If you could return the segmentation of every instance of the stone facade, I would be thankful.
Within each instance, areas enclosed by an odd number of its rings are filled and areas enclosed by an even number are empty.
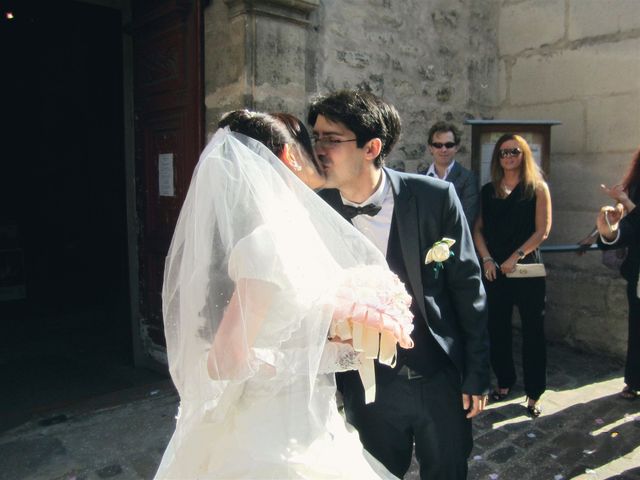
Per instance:
[[[205,10],[205,90],[208,128],[211,132],[221,112],[245,106],[265,110],[287,110],[305,117],[307,103],[313,96],[342,88],[362,88],[384,97],[396,105],[403,119],[403,137],[388,161],[392,166],[409,171],[420,169],[431,161],[427,152],[425,135],[431,123],[441,119],[457,122],[465,131],[459,161],[470,166],[470,130],[462,124],[466,118],[492,117],[495,104],[498,63],[496,40],[498,3],[491,1],[469,0],[454,2],[446,0],[357,0],[349,1],[277,1],[236,1],[214,2]],[[293,15],[271,15],[258,7],[272,4],[293,5]],[[233,17],[230,3],[254,5]]]
[[[560,120],[563,124],[552,128],[550,184],[553,204],[553,229],[547,244],[566,244],[578,242],[594,227],[596,211],[611,200],[600,192],[599,184],[615,185],[624,175],[634,151],[640,143],[640,2],[633,0],[528,0],[504,2],[500,9],[498,42],[500,66],[497,115],[503,118],[546,119]],[[599,252],[591,252],[581,257],[571,254],[547,254],[545,261],[549,267],[548,288],[547,332],[550,337],[585,349],[622,357],[626,351],[627,315],[625,284],[618,276],[601,265]]]
[[[442,118],[462,125],[469,118],[550,119],[563,122],[552,129],[550,185],[552,193],[554,224],[549,244],[574,243],[586,235],[593,226],[596,210],[609,200],[599,192],[599,183],[611,184],[619,180],[640,140],[640,2],[636,0],[350,0],[213,0],[205,10],[205,95],[208,131],[212,132],[220,114],[233,108],[247,107],[265,110],[286,110],[304,117],[309,100],[315,95],[342,88],[364,88],[389,100],[397,106],[403,120],[403,137],[388,161],[395,168],[414,171],[423,169],[429,162],[425,134],[431,123]],[[548,254],[548,336],[589,349],[620,356],[625,352],[626,304],[623,281],[600,265],[598,252],[579,257],[572,254]],[[470,166],[470,128],[464,125],[463,143],[457,160]]]
[[[403,119],[403,137],[390,158],[391,166],[409,171],[421,170],[432,161],[426,147],[426,132],[433,122],[444,119],[463,125],[465,119],[490,116],[495,96],[491,92],[497,73],[497,53],[494,39],[497,27],[495,2],[423,0],[381,1],[356,0],[348,2],[323,1],[314,18],[314,31],[311,42],[314,46],[315,68],[311,94],[322,93],[342,88],[362,88],[384,97],[397,107]],[[470,134],[467,128],[458,160],[468,166],[470,162]]]
[[[318,0],[226,0],[213,2],[205,11],[205,88],[206,120],[208,132],[213,132],[221,114],[227,111],[243,107],[266,111],[286,111],[302,116],[305,108],[307,95],[307,50],[310,27],[308,19],[309,15],[318,5]]]

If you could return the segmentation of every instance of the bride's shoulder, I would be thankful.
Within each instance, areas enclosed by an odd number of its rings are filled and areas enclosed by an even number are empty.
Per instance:
[[[268,265],[270,270],[273,268],[273,264],[274,252],[276,248],[273,231],[266,225],[260,225],[249,234],[239,240],[230,253],[228,266],[229,274],[232,279],[236,279],[245,276],[250,272],[254,275],[258,275],[266,270]]]

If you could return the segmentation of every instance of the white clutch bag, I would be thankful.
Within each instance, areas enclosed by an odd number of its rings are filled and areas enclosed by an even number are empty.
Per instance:
[[[546,270],[544,264],[540,263],[522,264],[517,263],[516,267],[514,272],[508,273],[507,272],[506,277],[511,278],[522,278],[545,277],[546,275]]]

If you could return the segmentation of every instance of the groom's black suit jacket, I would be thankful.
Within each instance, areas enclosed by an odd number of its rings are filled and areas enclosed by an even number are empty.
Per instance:
[[[469,228],[459,200],[451,183],[420,175],[402,173],[384,168],[393,188],[394,202],[393,220],[399,237],[400,252],[387,252],[387,258],[394,254],[403,261],[405,271],[397,273],[406,279],[406,286],[414,301],[413,307],[419,314],[415,320],[426,321],[427,329],[416,329],[432,336],[460,372],[462,383],[462,392],[470,394],[483,394],[488,391],[490,379],[489,366],[489,347],[485,293],[481,282],[480,271]],[[434,264],[424,265],[426,254],[433,244],[444,237],[455,239],[456,243],[452,248],[454,256],[445,262],[437,277],[434,271]],[[319,193],[333,208],[342,213],[342,203],[338,189],[325,189]]]

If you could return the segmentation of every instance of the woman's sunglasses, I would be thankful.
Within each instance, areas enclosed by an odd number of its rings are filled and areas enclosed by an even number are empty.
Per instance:
[[[519,148],[514,148],[510,149],[501,149],[499,150],[499,154],[500,158],[511,157],[515,157],[522,153],[522,150]]]

